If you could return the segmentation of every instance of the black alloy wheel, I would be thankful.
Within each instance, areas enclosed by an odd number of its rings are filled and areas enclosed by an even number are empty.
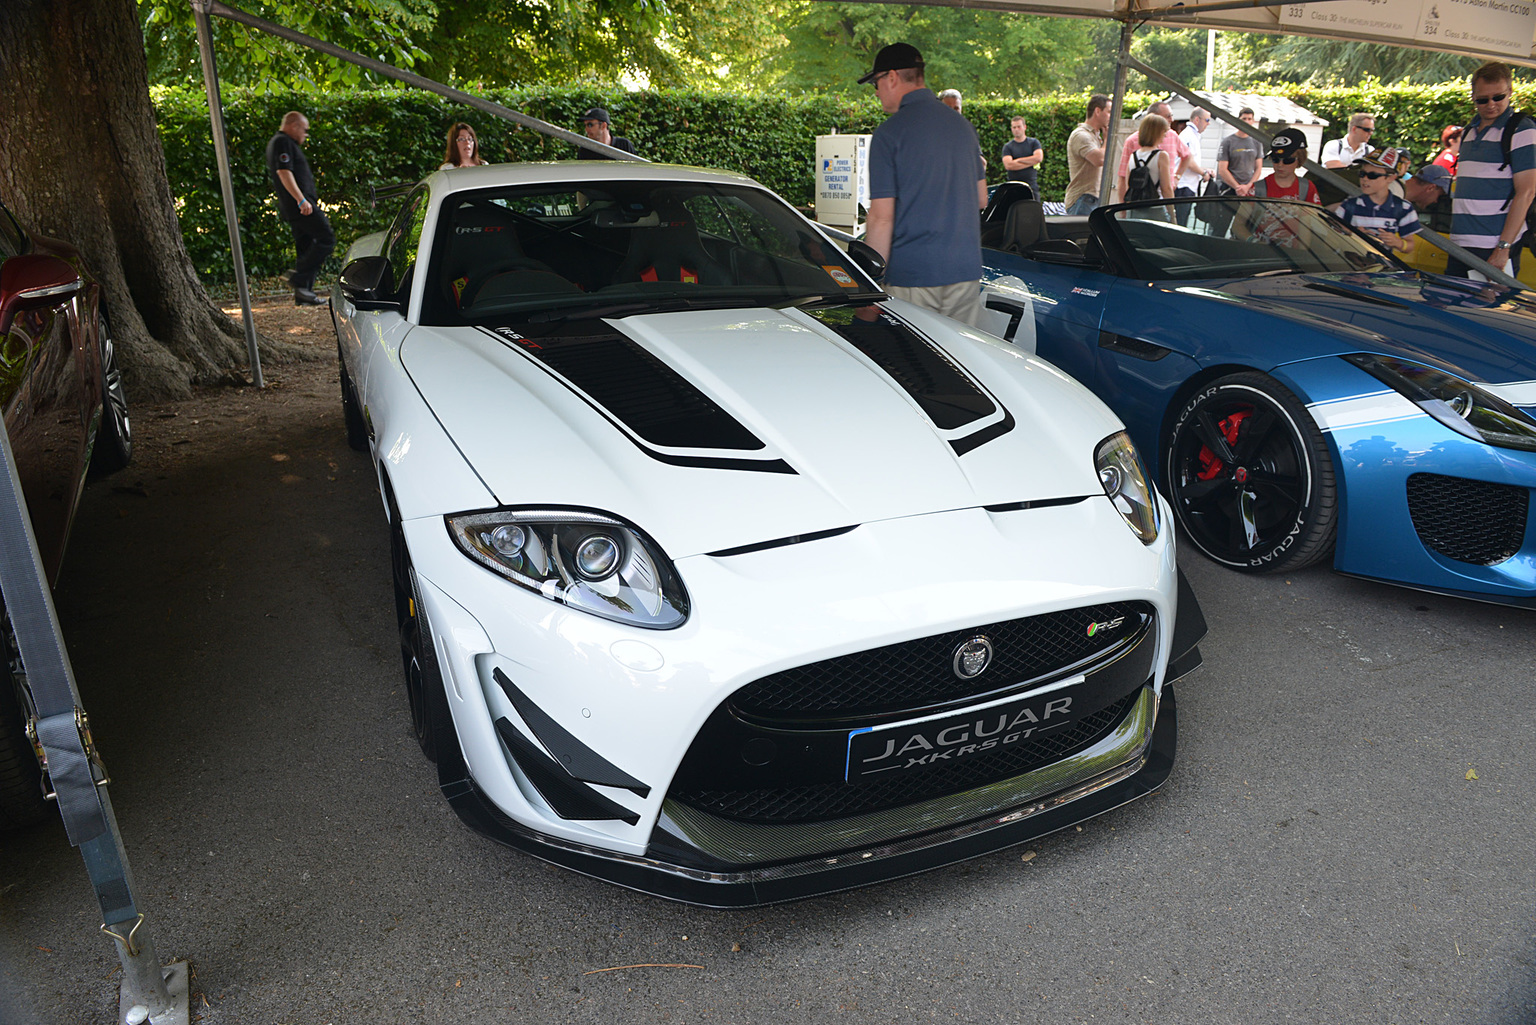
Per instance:
[[[132,456],[132,435],[127,398],[107,315],[103,309],[98,315],[98,330],[102,377],[102,416],[93,446],[90,469],[94,475],[106,475],[122,469],[128,465]]]
[[[340,340],[337,346],[342,407],[344,416],[346,436],[349,447],[357,451],[367,451],[368,445],[367,426],[352,382],[342,355]]]
[[[1183,535],[1212,560],[1246,573],[1299,569],[1321,559],[1332,547],[1337,527],[1337,495],[1333,468],[1326,442],[1308,411],[1288,390],[1264,374],[1251,372],[1231,375],[1203,385],[1182,404],[1174,418],[1166,446],[1166,486]]]
[[[413,734],[424,755],[432,762],[437,761],[441,731],[451,728],[444,684],[429,623],[420,598],[420,587],[407,548],[392,495],[387,495],[392,521],[391,530],[392,570],[400,647]]]
[[[0,605],[0,834],[37,824],[47,817],[49,808],[41,789],[41,770],[34,750],[25,730],[32,706],[9,617]]]

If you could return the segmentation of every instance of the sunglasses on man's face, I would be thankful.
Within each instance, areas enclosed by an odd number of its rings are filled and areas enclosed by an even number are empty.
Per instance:
[[[1300,163],[1300,157],[1294,156],[1276,156],[1271,159],[1273,163],[1279,165],[1288,165]]]
[[[1361,178],[1374,180],[1388,177],[1387,172],[1379,172],[1363,171],[1359,174]]]
[[[1480,97],[1473,97],[1474,104],[1479,106],[1494,103],[1502,102],[1508,97],[1508,93],[1499,93],[1488,96]]]

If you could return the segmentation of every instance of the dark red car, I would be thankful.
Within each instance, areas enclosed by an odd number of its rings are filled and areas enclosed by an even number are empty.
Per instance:
[[[77,250],[65,243],[30,233],[0,204],[0,407],[44,567],[51,585],[57,578],[78,500],[89,473],[109,473],[126,465],[131,457],[131,433],[127,404],[99,286],[86,269]],[[46,814],[39,761],[25,730],[32,706],[8,617],[0,601],[0,805],[0,831],[30,824]]]

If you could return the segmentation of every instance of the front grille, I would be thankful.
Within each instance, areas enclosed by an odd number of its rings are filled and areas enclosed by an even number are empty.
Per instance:
[[[1521,487],[1426,473],[1415,473],[1407,479],[1408,509],[1418,536],[1427,547],[1454,561],[1483,565],[1491,565],[1507,560],[1518,552],[1522,546],[1528,517],[1529,490]]]
[[[1120,721],[1141,695],[1140,687],[1122,699],[1062,730],[998,750],[991,755],[889,777],[879,776],[862,782],[842,782],[742,790],[672,789],[668,798],[720,817],[753,823],[782,824],[843,818],[910,804],[932,797],[959,792],[1011,778],[1055,762],[1104,738]]]
[[[898,712],[926,710],[966,701],[1014,684],[1043,677],[1080,664],[1137,635],[1154,614],[1152,605],[1137,601],[1083,607],[954,631],[833,658],[770,675],[741,688],[730,699],[730,707],[745,718],[763,720],[819,720],[878,717]],[[952,669],[956,647],[981,633],[993,642],[994,661],[979,677],[960,679]],[[1101,627],[1118,619],[1123,621],[1115,628]]]

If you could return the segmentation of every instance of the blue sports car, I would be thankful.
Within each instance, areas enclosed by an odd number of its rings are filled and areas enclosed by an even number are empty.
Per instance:
[[[1038,203],[997,195],[984,218],[985,285],[992,330],[1035,352],[1091,388],[1123,419],[1174,508],[1185,538],[1213,561],[1247,572],[1297,569],[1328,556],[1343,573],[1466,597],[1536,607],[1536,530],[1529,511],[1536,484],[1536,299],[1532,293],[1416,272],[1317,206],[1293,201],[1227,198],[1129,204],[1102,208],[1087,217],[1043,217]]]

